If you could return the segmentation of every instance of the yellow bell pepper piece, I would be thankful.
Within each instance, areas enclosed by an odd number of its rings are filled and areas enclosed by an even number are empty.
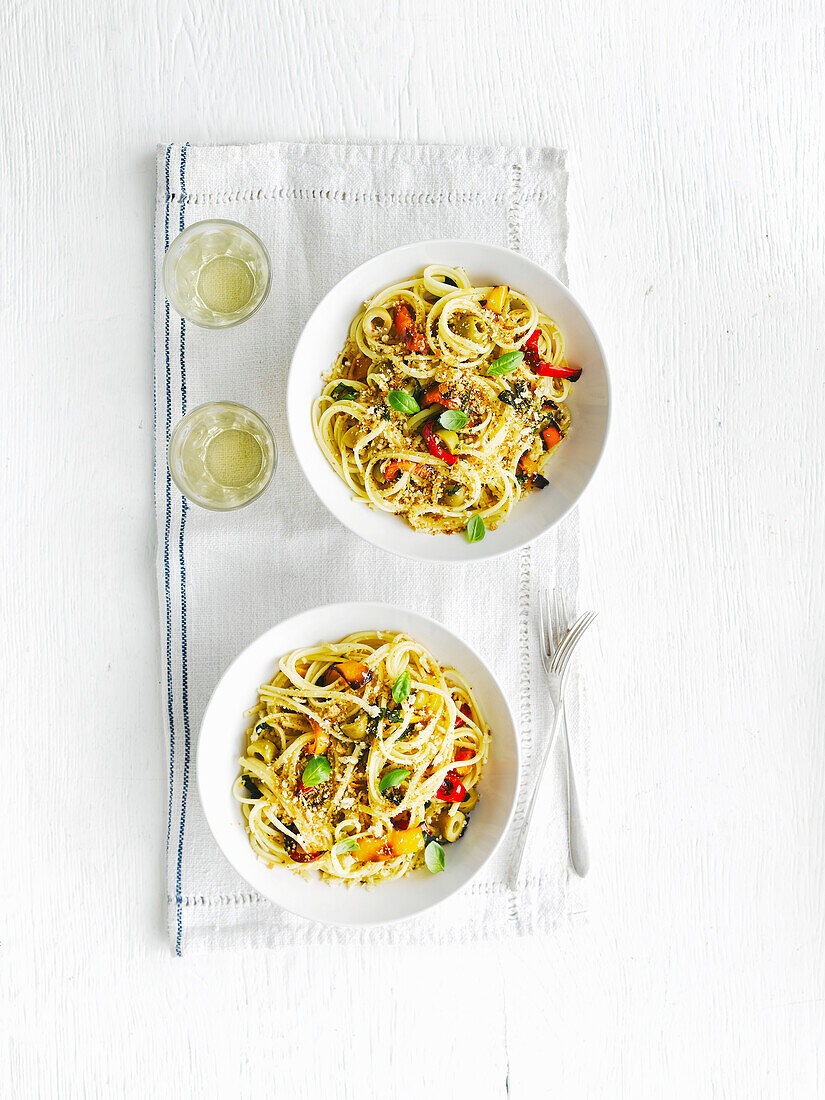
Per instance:
[[[495,288],[487,298],[487,309],[499,315],[503,310],[506,298],[509,293],[509,286],[503,285]]]
[[[419,828],[412,828],[405,830],[392,830],[383,837],[363,837],[358,842],[358,847],[353,853],[356,859],[362,862],[381,861],[395,857],[414,853],[422,846],[423,839]]]
[[[411,854],[420,849],[423,845],[423,838],[419,828],[411,828],[404,830],[393,830],[390,834],[390,842],[394,855],[398,856]]]

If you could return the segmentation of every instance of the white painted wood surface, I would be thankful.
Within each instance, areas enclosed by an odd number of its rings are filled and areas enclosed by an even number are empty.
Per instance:
[[[0,11],[2,114],[2,573],[4,765],[0,773],[0,1094],[7,1096],[243,1096],[383,1098],[460,1094],[477,1097],[814,1097],[822,1094],[825,985],[823,958],[823,447],[823,7],[817,3],[604,3],[282,2],[7,2]],[[608,461],[581,509],[584,597],[603,613],[589,683],[593,764],[589,809],[593,857],[588,914],[552,940],[463,949],[308,951],[173,959],[164,936],[162,904],[166,781],[152,569],[150,247],[155,142],[359,138],[549,144],[571,150],[569,279],[603,335],[615,377],[615,423]]]

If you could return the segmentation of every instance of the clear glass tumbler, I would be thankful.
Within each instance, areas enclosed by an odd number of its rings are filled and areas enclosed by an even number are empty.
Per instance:
[[[267,487],[277,466],[277,447],[269,426],[257,413],[243,405],[227,401],[202,404],[186,414],[173,431],[168,449],[168,464],[172,479],[186,498],[207,509],[225,511],[245,506],[257,498]]]
[[[263,243],[251,230],[236,222],[225,220],[205,220],[190,225],[173,240],[167,251],[163,267],[163,280],[167,296],[174,309],[183,317],[201,327],[215,329],[232,327],[250,318],[266,300],[271,285],[271,268],[269,256]]]

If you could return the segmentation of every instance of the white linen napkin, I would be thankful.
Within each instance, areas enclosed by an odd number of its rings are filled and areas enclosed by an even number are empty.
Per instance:
[[[171,145],[159,149],[155,241],[155,389],[157,557],[164,701],[170,748],[167,841],[169,931],[175,952],[327,942],[452,942],[546,930],[581,907],[579,882],[568,874],[565,782],[561,752],[553,750],[517,893],[508,886],[509,839],[476,880],[435,911],[403,923],[361,931],[327,927],[293,916],[256,894],[225,861],[206,824],[195,789],[194,753],[202,712],[218,679],[236,654],[269,626],[310,606],[349,599],[376,599],[422,611],[457,629],[493,665],[508,695],[520,726],[523,769],[517,824],[523,811],[542,740],[549,732],[551,716],[536,640],[537,594],[542,586],[563,585],[573,609],[578,576],[578,522],[575,513],[532,546],[485,564],[417,564],[374,548],[347,531],[318,501],[296,462],[286,429],[284,397],[288,362],[303,325],[320,298],[348,271],[377,253],[410,241],[442,237],[481,240],[521,251],[564,280],[567,229],[565,153],[550,149],[486,149],[428,145],[271,144],[254,146],[200,147]],[[184,503],[167,473],[168,434],[187,409],[214,398],[236,400],[262,413],[276,435],[281,460],[272,485],[256,503],[236,513],[212,513]],[[254,318],[232,330],[214,333],[185,324],[171,309],[162,290],[161,267],[167,245],[186,225],[213,216],[239,221],[253,229],[268,247],[274,268],[270,298]],[[577,728],[575,699],[567,708],[584,790],[587,777],[587,747]]]

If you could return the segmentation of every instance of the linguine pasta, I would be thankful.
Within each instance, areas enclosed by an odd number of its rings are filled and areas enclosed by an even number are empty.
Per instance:
[[[367,884],[400,876],[424,863],[433,871],[444,866],[444,845],[460,839],[478,799],[477,785],[488,754],[490,735],[469,683],[454,669],[442,667],[428,650],[407,635],[380,631],[354,633],[336,643],[326,643],[293,651],[281,659],[275,677],[261,689],[233,793],[241,805],[252,850],[269,865],[282,864],[300,872],[311,864],[325,879]]]
[[[351,324],[347,340],[312,410],[315,438],[329,462],[355,495],[371,507],[403,516],[412,528],[433,533],[467,530],[473,540],[502,522],[523,493],[548,484],[540,471],[550,451],[565,437],[571,423],[565,400],[581,372],[567,365],[560,328],[525,294],[505,286],[473,286],[464,268],[430,265],[420,275],[387,287],[367,302]]]

